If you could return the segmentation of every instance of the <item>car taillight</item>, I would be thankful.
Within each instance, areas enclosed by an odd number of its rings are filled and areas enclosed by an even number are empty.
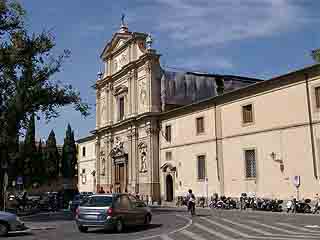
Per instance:
[[[106,212],[107,214],[107,215],[111,216],[113,214],[113,210],[110,206],[110,208],[108,208]]]

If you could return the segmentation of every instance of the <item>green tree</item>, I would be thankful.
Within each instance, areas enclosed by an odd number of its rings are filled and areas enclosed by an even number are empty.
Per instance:
[[[34,173],[32,178],[32,182],[36,182],[40,184],[44,183],[47,178],[46,171],[46,167],[45,162],[43,149],[42,145],[42,141],[40,138],[38,145],[37,154],[33,163],[34,169]]]
[[[64,178],[71,178],[75,176],[76,153],[76,146],[74,138],[74,133],[71,128],[70,124],[68,124],[66,132],[66,137],[65,135],[64,141],[62,157],[62,174]]]
[[[28,33],[24,26],[24,17],[25,13],[20,4],[12,0],[0,0],[0,127],[0,196],[3,196],[3,177],[5,173],[9,171],[9,177],[11,177],[17,163],[18,155],[18,147],[19,133],[26,127],[31,114],[40,112],[49,120],[59,115],[59,108],[69,104],[73,104],[74,108],[85,116],[88,114],[88,105],[82,102],[78,91],[74,90],[71,85],[63,86],[60,82],[52,80],[52,76],[61,70],[64,59],[70,56],[70,52],[66,51],[58,57],[52,53],[55,43],[54,39],[51,33],[45,31],[39,34],[35,33]]]
[[[35,166],[37,155],[37,151],[35,141],[35,114],[31,114],[30,120],[28,126],[24,142],[23,149],[23,155],[22,153],[23,158],[19,161],[23,160],[23,166],[24,166],[23,170],[23,175],[25,178],[25,185],[29,185],[30,184],[32,180],[32,176],[36,174],[35,170]]]
[[[312,51],[311,55],[314,60],[315,61],[319,63],[320,63],[320,49],[317,49]]]
[[[60,156],[56,145],[56,141],[55,134],[53,130],[51,130],[46,143],[45,154],[46,171],[48,176],[50,179],[54,179],[58,176],[59,172],[59,164]]]

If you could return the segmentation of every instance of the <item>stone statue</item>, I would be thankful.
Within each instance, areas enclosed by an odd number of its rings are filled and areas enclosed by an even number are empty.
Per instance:
[[[121,25],[124,26],[125,24],[124,20],[125,18],[125,14],[122,14],[121,17]]]
[[[140,172],[147,172],[147,165],[146,152],[142,152],[141,155],[141,167]]]

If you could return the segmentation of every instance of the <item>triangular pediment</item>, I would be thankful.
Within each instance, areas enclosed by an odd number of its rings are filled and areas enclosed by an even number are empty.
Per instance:
[[[125,33],[118,33],[114,34],[113,38],[112,39],[105,47],[100,57],[103,58],[104,58],[109,54],[112,52],[113,52],[122,47],[128,40],[132,38],[132,34],[129,32]]]

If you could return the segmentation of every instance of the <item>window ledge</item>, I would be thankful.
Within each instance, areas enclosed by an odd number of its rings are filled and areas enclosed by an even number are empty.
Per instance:
[[[248,122],[246,123],[242,122],[242,127],[246,127],[251,126],[255,124],[255,122]]]
[[[257,179],[256,177],[247,177],[243,180],[248,181],[253,181]]]

